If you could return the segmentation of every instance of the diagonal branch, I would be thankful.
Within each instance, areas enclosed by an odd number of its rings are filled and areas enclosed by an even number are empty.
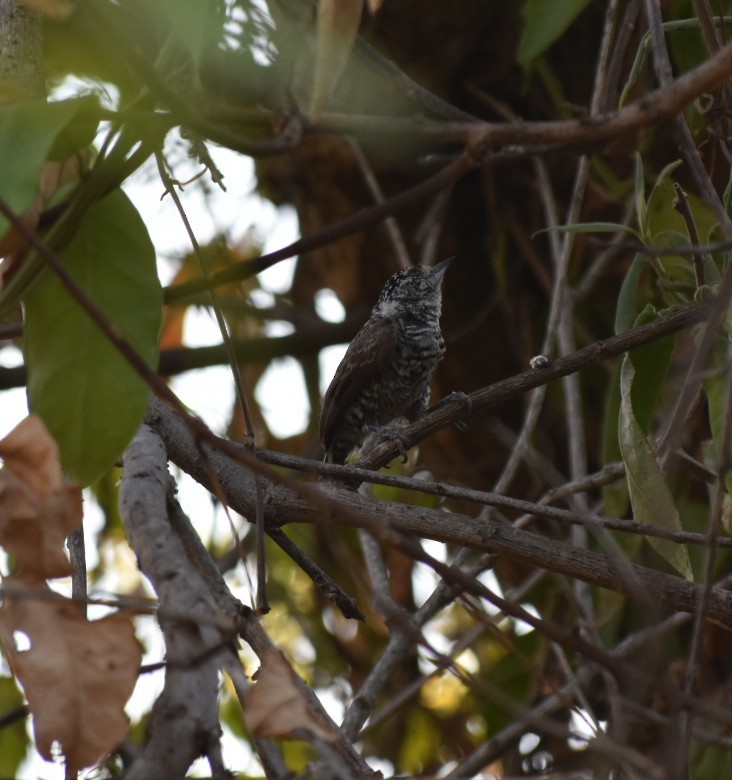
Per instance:
[[[575,352],[550,362],[548,366],[529,370],[473,392],[469,396],[474,411],[492,408],[532,389],[580,370],[600,363],[655,340],[679,331],[705,320],[712,309],[712,299],[706,302],[694,304],[653,322],[591,344]],[[423,419],[411,424],[401,431],[410,447],[442,428],[459,420],[465,413],[465,403],[463,399],[448,396],[432,407],[430,411]],[[358,464],[362,468],[376,469],[385,465],[399,454],[397,446],[392,442],[386,441],[379,444],[362,457]]]
[[[224,777],[219,738],[218,709],[218,671],[222,656],[233,653],[233,642],[236,632],[235,623],[230,627],[229,636],[211,624],[195,620],[196,613],[217,614],[219,608],[187,557],[181,541],[171,530],[167,507],[168,478],[166,456],[160,441],[150,429],[143,426],[125,455],[120,501],[126,529],[143,571],[154,584],[162,609],[181,609],[190,612],[191,620],[178,620],[161,617],[160,622],[164,634],[168,664],[164,689],[156,703],[147,744],[128,772],[129,778],[184,777],[191,764],[200,755],[208,756],[214,777]]]
[[[361,527],[383,534],[407,534],[499,554],[507,558],[562,574],[645,601],[650,598],[659,608],[690,612],[700,603],[702,592],[699,586],[677,577],[576,547],[560,541],[517,529],[494,521],[480,520],[461,514],[376,500],[331,483],[323,484],[318,492],[329,502],[330,509],[318,508],[286,486],[268,483],[267,507],[280,524],[334,522]],[[163,439],[171,459],[205,487],[211,488],[209,471],[184,423],[154,398],[147,413],[147,421]],[[230,506],[245,516],[253,515],[253,475],[226,455],[212,451],[209,460]],[[710,592],[709,618],[732,628],[732,594],[714,587]]]

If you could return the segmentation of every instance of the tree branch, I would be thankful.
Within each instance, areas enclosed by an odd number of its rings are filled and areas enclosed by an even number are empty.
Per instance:
[[[588,367],[595,365],[662,337],[679,331],[705,320],[712,308],[712,300],[691,305],[648,324],[588,345],[577,351],[553,361],[546,367],[531,369],[473,392],[469,396],[474,411],[489,409],[518,396],[534,388]],[[413,446],[441,428],[458,420],[465,414],[465,401],[448,396],[432,407],[425,417],[400,431],[409,445]],[[380,443],[361,458],[358,463],[359,467],[374,469],[384,466],[399,454],[396,444],[388,440]]]
[[[147,426],[143,426],[124,456],[124,471],[120,491],[120,505],[128,537],[137,555],[142,570],[153,583],[162,608],[188,611],[191,617],[186,622],[160,616],[160,624],[165,638],[167,662],[165,688],[155,704],[148,742],[126,776],[132,780],[154,777],[183,778],[192,762],[201,755],[208,756],[214,776],[222,777],[219,739],[218,702],[218,670],[222,663],[219,656],[232,654],[236,627],[233,623],[228,636],[209,622],[195,620],[195,614],[203,613],[208,617],[221,611],[205,583],[193,567],[177,534],[172,532],[167,507],[168,479],[166,454],[160,440]]]
[[[398,532],[503,555],[507,558],[559,573],[645,601],[650,598],[657,607],[679,611],[692,611],[700,603],[701,587],[683,579],[593,552],[493,521],[481,521],[465,515],[374,500],[332,483],[321,485],[319,492],[332,508],[326,512],[283,485],[267,482],[269,517],[276,515],[278,524],[336,522],[389,532]],[[209,473],[186,426],[157,399],[152,399],[146,420],[161,436],[172,460],[201,484],[211,490]],[[207,456],[230,506],[245,516],[253,516],[253,475],[226,455],[211,451]],[[732,594],[716,588],[710,592],[709,617],[723,625],[732,627]]]

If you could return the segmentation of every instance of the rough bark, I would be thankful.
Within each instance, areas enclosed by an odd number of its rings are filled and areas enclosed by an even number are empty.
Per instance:
[[[41,14],[12,0],[0,0],[0,104],[30,98],[41,98],[45,96],[45,87],[43,65],[43,38]]]

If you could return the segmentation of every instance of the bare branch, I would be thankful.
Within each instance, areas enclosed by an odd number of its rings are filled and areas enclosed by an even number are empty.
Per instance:
[[[276,507],[277,522],[319,523],[328,520],[361,527],[384,534],[405,533],[493,553],[573,577],[645,601],[651,598],[658,608],[693,612],[701,597],[701,587],[685,580],[624,561],[615,561],[606,556],[492,521],[480,520],[456,513],[377,501],[332,484],[324,484],[319,491],[330,507],[325,516],[322,506],[316,507],[284,486],[273,484],[269,486],[269,506]],[[209,475],[184,424],[154,399],[147,415],[148,422],[164,440],[171,459],[199,482],[210,489]],[[212,452],[208,455],[231,507],[250,517],[253,512],[251,474],[225,455]],[[714,587],[710,594],[709,616],[723,625],[732,626],[732,594]]]
[[[155,706],[148,743],[127,774],[130,778],[169,777],[184,777],[191,763],[200,755],[209,755],[213,768],[221,765],[220,755],[218,709],[218,680],[219,656],[232,654],[236,627],[233,623],[228,637],[209,623],[195,620],[194,616],[199,613],[215,614],[220,610],[200,576],[193,568],[177,535],[171,531],[167,507],[168,480],[166,455],[161,441],[144,425],[125,455],[120,501],[129,539],[138,556],[142,569],[154,585],[163,608],[185,609],[192,616],[190,622],[161,617],[160,623],[165,637],[168,662],[165,687]]]

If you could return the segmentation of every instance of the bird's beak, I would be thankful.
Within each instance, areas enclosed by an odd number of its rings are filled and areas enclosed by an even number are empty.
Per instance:
[[[444,275],[448,269],[454,257],[451,257],[447,259],[442,261],[433,267],[431,275],[435,281],[441,281]]]

